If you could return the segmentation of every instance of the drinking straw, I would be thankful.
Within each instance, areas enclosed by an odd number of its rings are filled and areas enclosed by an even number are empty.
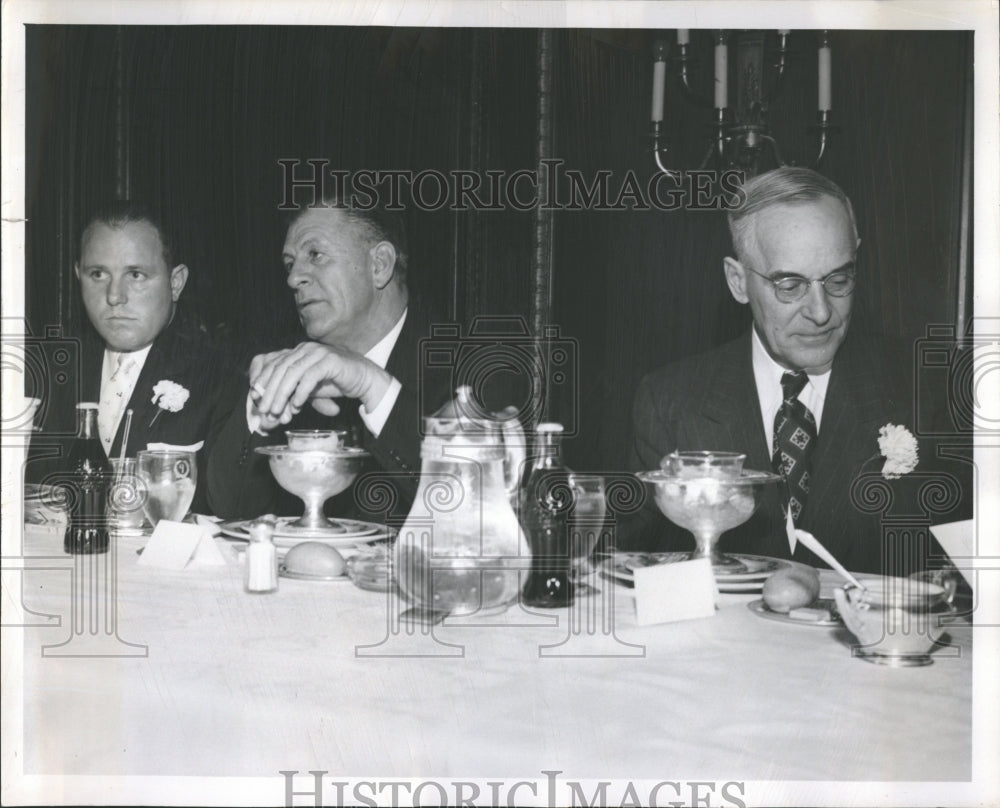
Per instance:
[[[115,482],[116,486],[120,483],[121,477],[123,473],[124,465],[124,461],[126,458],[127,445],[133,413],[133,411],[130,407],[126,412],[126,417],[121,447],[120,460],[118,471]]]

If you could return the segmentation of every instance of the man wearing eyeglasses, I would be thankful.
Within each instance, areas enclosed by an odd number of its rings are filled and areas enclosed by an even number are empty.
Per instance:
[[[913,427],[907,385],[890,383],[906,360],[889,360],[881,347],[856,335],[848,336],[857,277],[856,259],[860,241],[850,200],[836,184],[812,170],[787,166],[755,177],[744,184],[745,204],[728,214],[735,255],[723,261],[730,294],[752,311],[753,327],[745,336],[702,355],[688,358],[648,374],[639,385],[634,406],[630,469],[657,469],[663,457],[674,450],[734,451],[746,454],[745,468],[774,471],[784,477],[783,483],[766,486],[759,509],[748,522],[722,536],[720,551],[757,554],[822,564],[799,544],[792,552],[785,528],[785,513],[790,509],[796,526],[814,533],[847,567],[861,571],[885,570],[879,515],[861,509],[851,488],[862,473],[880,471],[879,428],[889,423]],[[627,549],[686,549],[692,546],[690,534],[668,523],[649,502],[636,520],[624,526],[618,545]]]

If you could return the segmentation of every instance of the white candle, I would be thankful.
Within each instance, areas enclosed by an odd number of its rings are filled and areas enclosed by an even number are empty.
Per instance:
[[[685,45],[689,44],[690,38],[689,29],[677,29],[677,41],[678,45]]]
[[[831,50],[829,45],[824,42],[818,49],[818,110],[822,112],[831,110],[832,106],[831,100],[832,96],[831,87]]]
[[[663,120],[664,97],[666,66],[665,60],[656,60],[654,64],[651,120],[654,122],[659,122]]]
[[[726,108],[728,105],[728,88],[727,84],[728,76],[728,46],[724,43],[720,43],[715,45],[715,108]]]

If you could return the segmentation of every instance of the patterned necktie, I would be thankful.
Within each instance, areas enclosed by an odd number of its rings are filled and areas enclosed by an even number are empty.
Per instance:
[[[810,458],[815,447],[818,435],[814,415],[797,397],[808,381],[808,375],[803,371],[785,372],[781,379],[783,401],[775,417],[772,459],[772,466],[775,472],[785,477],[789,496],[789,505],[793,519],[797,523],[808,496],[810,484]]]
[[[136,363],[125,354],[118,354],[117,365],[102,393],[98,415],[98,428],[106,453],[110,453],[120,420],[131,394],[132,383],[131,371]]]

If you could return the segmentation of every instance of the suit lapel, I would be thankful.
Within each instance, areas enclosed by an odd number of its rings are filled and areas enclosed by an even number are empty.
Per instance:
[[[771,471],[770,451],[767,447],[758,393],[753,371],[751,333],[747,332],[742,338],[729,344],[712,356],[712,363],[700,369],[706,376],[704,398],[698,420],[703,431],[697,437],[702,445],[679,448],[737,450],[747,453],[744,468],[759,471]],[[747,552],[746,543],[756,553],[783,558],[788,556],[788,546],[782,529],[781,508],[782,493],[779,484],[764,486],[759,506],[751,519],[723,540],[722,549],[729,552]]]
[[[712,368],[705,368],[706,372],[712,374],[707,386],[703,410],[703,418],[714,423],[719,438],[714,441],[719,445],[696,447],[706,449],[727,450],[733,447],[747,447],[746,467],[759,470],[768,470],[770,466],[770,454],[767,448],[758,394],[753,374],[750,337],[748,336],[732,343],[720,354],[718,363]]]
[[[176,337],[173,327],[168,327],[154,342],[137,380],[127,407],[133,409],[133,421],[126,452],[127,456],[135,456],[136,452],[145,449],[148,442],[154,441],[160,419],[171,417],[171,413],[162,411],[152,400],[154,384],[163,379],[177,381],[184,376],[186,362],[176,349]],[[120,453],[126,418],[122,416],[112,448],[112,455]]]
[[[851,536],[843,510],[845,503],[849,501],[852,482],[863,465],[877,453],[877,436],[880,419],[885,417],[880,384],[870,359],[849,342],[839,351],[833,367],[824,406],[817,447],[812,463],[813,482],[806,510],[806,528],[816,533],[835,555],[846,553],[856,537]]]
[[[418,302],[412,296],[408,304],[406,318],[386,365],[386,370],[399,381],[402,386],[408,388],[415,385],[419,368],[419,357],[407,352],[414,350],[414,346],[418,346],[421,338],[428,338],[426,318]]]
[[[104,345],[102,340],[95,335],[88,335],[82,340],[81,372],[80,389],[81,401],[88,402],[100,402],[104,354]]]
[[[831,377],[820,427],[820,436],[814,460],[814,468],[823,472],[820,482],[823,494],[829,489],[831,481],[846,472],[846,465],[865,459],[877,450],[878,421],[884,414],[878,381],[875,377],[870,363],[848,351],[839,352]]]

